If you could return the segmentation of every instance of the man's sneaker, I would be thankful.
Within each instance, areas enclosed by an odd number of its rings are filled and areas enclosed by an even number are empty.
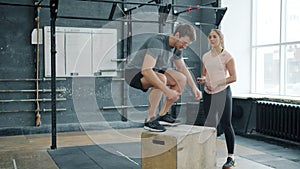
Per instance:
[[[144,129],[155,132],[162,132],[166,131],[165,127],[160,124],[157,119],[158,118],[153,117],[150,119],[151,120],[147,122],[147,118],[145,121],[144,125]]]
[[[171,115],[167,114],[166,115],[160,116],[158,118],[159,123],[162,125],[171,126],[178,125],[180,122],[180,120],[178,120],[174,119]]]
[[[230,169],[231,167],[235,167],[235,161],[230,157],[228,157],[226,162],[223,166],[223,169]]]

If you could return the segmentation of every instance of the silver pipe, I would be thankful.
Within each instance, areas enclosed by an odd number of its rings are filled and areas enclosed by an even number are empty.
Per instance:
[[[135,108],[142,107],[148,107],[148,105],[142,105],[130,106],[126,105],[122,105],[120,106],[103,106],[102,108],[103,110],[108,109],[121,109],[132,108],[137,107]],[[177,103],[173,103],[176,105],[180,105],[195,104],[199,104],[199,102],[179,102]]]
[[[108,109],[124,109],[128,108],[141,107],[148,107],[148,105],[144,105],[130,106],[120,105],[122,106],[103,106],[102,108],[103,110]]]
[[[192,70],[197,68],[196,67],[187,67],[188,70]]]
[[[125,58],[123,59],[111,59],[112,62],[124,62],[128,59]]]
[[[179,103],[175,102],[174,105],[182,105],[195,104],[199,104],[199,102],[177,102]]]
[[[124,69],[103,69],[101,70],[101,69],[97,71],[99,72],[118,72],[119,71],[120,72],[126,70]],[[197,67],[186,67],[189,69],[194,69]]]
[[[0,82],[11,82],[22,81],[20,82],[25,81],[36,81],[37,79],[0,79]],[[51,78],[44,78],[42,79],[38,79],[40,81],[51,81]],[[56,78],[57,81],[66,80],[66,78]]]
[[[126,79],[124,78],[114,78],[111,80],[116,81],[124,81]]]
[[[0,113],[4,113],[19,112],[38,112],[36,111],[43,112],[49,112],[53,110],[51,109],[42,109],[38,110],[37,109],[33,110],[10,110],[0,111]],[[59,108],[57,109],[55,110],[57,111],[66,111],[66,108]]]
[[[39,101],[46,102],[51,101],[50,97],[49,99],[47,98],[43,98],[41,99],[26,99],[12,100],[14,99],[10,100],[0,100],[0,103],[4,103],[15,102],[34,102]],[[58,98],[55,100],[60,101],[66,101],[66,98]]]
[[[64,108],[56,108],[56,111],[66,111],[68,109]],[[51,112],[53,110],[51,109],[42,109],[43,112]]]
[[[101,69],[97,71],[99,72],[111,72],[124,71],[124,69],[103,69],[101,70]]]
[[[36,90],[0,90],[0,93],[6,93],[21,92],[25,92],[23,93],[30,92],[36,92]],[[51,89],[40,89],[37,91],[45,93],[47,92],[51,92]],[[56,92],[64,92],[67,90],[65,89],[57,89]]]

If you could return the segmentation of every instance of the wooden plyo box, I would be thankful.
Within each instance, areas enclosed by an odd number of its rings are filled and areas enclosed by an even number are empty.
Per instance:
[[[166,132],[152,132],[146,131],[142,132],[141,136],[142,152],[142,169],[212,169],[216,168],[216,132],[215,128],[198,126],[186,125],[180,125],[175,127],[168,127]]]

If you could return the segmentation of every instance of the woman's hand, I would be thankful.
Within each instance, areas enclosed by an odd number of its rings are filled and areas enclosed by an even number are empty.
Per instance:
[[[212,91],[213,89],[213,87],[209,85],[210,86],[206,86],[207,90]]]

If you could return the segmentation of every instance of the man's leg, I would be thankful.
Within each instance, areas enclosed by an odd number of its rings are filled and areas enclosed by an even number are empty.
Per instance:
[[[157,132],[162,132],[166,130],[165,127],[160,124],[155,116],[157,108],[161,99],[163,92],[159,89],[155,87],[153,87],[153,85],[143,77],[141,80],[142,85],[143,89],[147,89],[151,87],[152,87],[149,96],[148,117],[147,118],[145,121],[144,125],[144,129]],[[156,72],[157,77],[166,85],[167,83],[167,79],[165,75],[161,73]]]
[[[148,114],[147,121],[148,121],[153,117],[155,117],[156,111],[162,97],[163,92],[159,89],[155,87],[153,87],[151,83],[142,78],[141,80],[143,87],[147,88],[152,87],[152,88],[149,94],[148,105]],[[167,79],[165,75],[161,73],[156,72],[157,77],[166,85],[167,85]]]
[[[162,96],[162,92],[161,90],[154,87],[152,87],[152,88],[149,95],[148,104],[148,114],[147,121],[148,121],[153,117],[155,117],[156,111]]]
[[[179,93],[182,94],[183,91],[185,87],[186,83],[186,76],[181,73],[175,70],[170,70],[172,69],[168,70],[165,73],[167,80],[167,85],[170,86],[171,89],[175,90]],[[159,113],[160,116],[162,116],[166,115],[169,110],[174,102],[168,99],[167,98],[162,108]]]

